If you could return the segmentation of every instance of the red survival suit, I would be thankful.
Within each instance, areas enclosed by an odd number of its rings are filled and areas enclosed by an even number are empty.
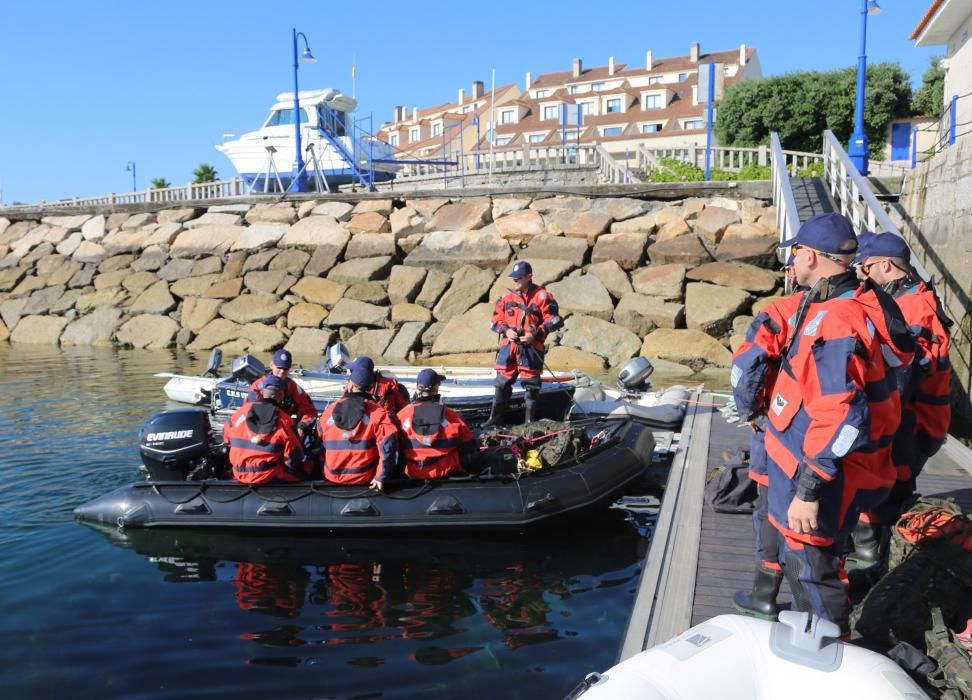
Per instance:
[[[509,290],[497,301],[492,318],[491,330],[502,335],[495,365],[496,371],[511,383],[519,376],[524,380],[539,378],[543,368],[544,339],[563,325],[556,300],[545,288],[531,283],[524,295],[515,290]],[[527,332],[533,333],[534,341],[528,345],[512,341],[505,335],[508,329],[514,329],[521,335]]]
[[[374,478],[384,481],[394,474],[398,451],[396,426],[383,408],[371,400],[369,394],[353,392],[347,393],[323,412],[318,423],[318,434],[322,442],[322,459],[324,475],[328,481],[345,484],[369,484]]]
[[[459,456],[476,448],[473,436],[467,425],[456,412],[440,403],[438,396],[418,398],[399,412],[398,421],[401,428],[401,447],[405,462],[405,474],[412,479],[434,479],[443,478],[453,473],[464,473]]]
[[[229,459],[235,479],[243,483],[260,484],[275,482],[296,482],[306,477],[304,470],[304,455],[301,442],[294,431],[292,419],[273,403],[260,399],[252,403],[246,402],[232,414],[225,425],[223,435],[224,443],[229,446]]]
[[[278,403],[280,407],[287,415],[296,416],[297,424],[314,420],[318,414],[310,398],[304,390],[290,377],[280,378],[284,385],[284,391]],[[254,402],[267,377],[262,377],[251,384],[247,399],[248,402]]]
[[[402,384],[392,377],[383,376],[380,371],[375,371],[375,383],[371,390],[376,402],[388,412],[390,417],[394,418],[403,409],[409,404],[410,398],[408,391]]]

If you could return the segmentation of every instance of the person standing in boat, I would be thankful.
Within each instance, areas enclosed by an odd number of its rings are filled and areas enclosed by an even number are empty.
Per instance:
[[[251,484],[284,483],[300,481],[306,477],[304,452],[300,440],[294,431],[292,418],[276,405],[284,390],[282,379],[269,375],[264,380],[253,401],[247,401],[232,414],[225,425],[223,433],[224,443],[229,447],[229,459],[234,478],[239,482]]]
[[[394,475],[397,466],[398,450],[397,428],[386,410],[374,401],[371,392],[375,382],[374,362],[366,356],[360,356],[349,365],[349,376],[343,396],[322,412],[317,428],[321,443],[321,459],[325,480],[342,484],[365,484],[380,491],[384,490],[384,483]]]
[[[309,427],[317,417],[317,412],[309,396],[289,375],[292,364],[292,354],[287,349],[280,349],[275,352],[271,361],[271,374],[257,380],[251,385],[247,401],[253,401],[258,391],[271,376],[275,377],[282,382],[283,390],[279,402],[279,406],[287,415],[295,417],[298,432],[301,433]]]
[[[516,261],[509,276],[515,285],[496,302],[490,330],[500,335],[500,345],[495,364],[496,372],[495,393],[488,425],[501,424],[512,393],[512,386],[518,377],[525,391],[525,422],[532,422],[536,417],[536,405],[539,397],[544,360],[546,338],[563,325],[557,302],[551,293],[543,287],[533,283],[532,266],[527,261]]]
[[[401,410],[397,416],[401,431],[400,444],[404,459],[406,477],[414,479],[440,479],[450,475],[466,473],[462,466],[476,453],[478,446],[470,430],[458,413],[442,404],[438,389],[444,376],[427,367],[417,375],[415,401]]]

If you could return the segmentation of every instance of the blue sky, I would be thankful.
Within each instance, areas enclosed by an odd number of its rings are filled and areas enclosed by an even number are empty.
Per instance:
[[[350,93],[352,56],[357,59],[359,114],[374,113],[376,125],[390,118],[394,104],[427,106],[455,99],[458,90],[481,78],[488,86],[492,67],[498,83],[522,82],[525,74],[568,69],[576,56],[589,66],[606,64],[612,54],[618,63],[641,64],[647,48],[657,57],[687,54],[690,43],[700,41],[703,51],[730,49],[744,43],[757,48],[765,76],[797,70],[819,70],[856,65],[859,37],[859,0],[768,1],[764,0],[626,1],[613,3],[525,1],[422,3],[227,2],[170,0],[162,3],[57,0],[45,2],[7,1],[0,5],[0,199],[7,204],[130,191],[132,182],[125,163],[135,161],[140,190],[155,176],[183,185],[200,162],[210,162],[224,178],[235,174],[229,162],[213,148],[225,134],[259,127],[276,93],[292,90],[291,27],[304,32],[319,63],[300,67],[301,89],[331,86]],[[868,60],[899,62],[918,83],[934,50],[918,49],[907,39],[931,0],[885,0],[881,14],[868,20]]]

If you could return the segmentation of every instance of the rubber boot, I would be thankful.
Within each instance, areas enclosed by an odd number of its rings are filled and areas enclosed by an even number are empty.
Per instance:
[[[882,551],[882,544],[884,537],[884,528],[879,524],[859,520],[851,537],[855,550],[847,557],[863,565],[875,564],[881,560]]]
[[[776,620],[779,610],[776,601],[783,579],[783,572],[778,570],[770,569],[761,565],[757,567],[752,591],[739,591],[734,594],[733,601],[734,608],[740,613],[762,619],[772,621]]]
[[[508,397],[502,389],[496,388],[489,418],[484,424],[486,426],[495,426],[502,425],[508,402]]]
[[[525,413],[524,424],[530,424],[536,420],[536,408],[537,404],[535,400],[525,400]]]

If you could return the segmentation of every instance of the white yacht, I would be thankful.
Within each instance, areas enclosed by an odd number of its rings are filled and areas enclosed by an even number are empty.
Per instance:
[[[332,88],[298,92],[303,158],[307,165],[305,181],[309,189],[334,188],[338,185],[357,182],[369,188],[372,183],[392,179],[397,169],[393,147],[354,127],[353,112],[357,105],[355,100]],[[268,117],[261,128],[216,146],[232,163],[239,174],[254,191],[278,191],[289,188],[295,159],[294,93],[278,94]],[[324,183],[319,182],[317,175],[324,177]]]

